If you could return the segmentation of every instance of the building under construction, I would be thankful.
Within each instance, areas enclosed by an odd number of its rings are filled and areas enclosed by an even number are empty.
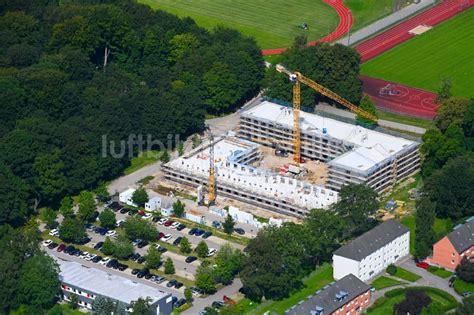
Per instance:
[[[209,182],[210,154],[214,154],[215,177],[217,194],[270,210],[294,216],[304,216],[312,208],[326,208],[337,201],[339,188],[348,183],[365,183],[377,191],[382,191],[418,170],[420,160],[418,152],[419,143],[312,114],[302,112],[300,116],[301,138],[301,155],[305,162],[300,166],[291,163],[293,159],[283,153],[283,157],[276,156],[276,151],[289,153],[293,152],[293,109],[266,101],[242,113],[237,137],[229,136],[213,140],[213,153],[209,140],[194,150],[166,164],[164,170],[166,179],[193,187],[206,187]],[[292,166],[298,170],[292,172]]]
[[[364,183],[379,192],[388,188],[417,171],[420,166],[419,143],[347,123],[309,113],[301,112],[300,117],[301,141],[301,156],[306,159],[319,160],[328,164],[328,179],[326,185],[329,189],[339,191],[342,186],[349,183]],[[293,109],[267,101],[265,101],[240,115],[239,136],[252,141],[281,148],[289,152],[293,152]]]

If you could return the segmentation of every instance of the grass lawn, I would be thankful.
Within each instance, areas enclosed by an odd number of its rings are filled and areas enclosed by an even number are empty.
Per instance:
[[[140,153],[138,157],[133,157],[131,160],[131,164],[124,170],[124,174],[127,175],[134,172],[139,169],[143,167],[153,163],[159,160],[161,153],[160,151],[153,150],[151,151],[147,151]]]
[[[468,291],[474,294],[474,283],[469,283],[457,278],[454,282],[453,286],[455,290],[458,294],[461,294],[463,292]]]
[[[434,266],[430,266],[427,270],[431,273],[442,278],[447,278],[453,275],[454,273],[443,268],[439,268]]]
[[[411,272],[407,270],[397,266],[397,270],[394,276],[410,282],[414,282],[422,278],[422,277]]]
[[[474,49],[474,7],[435,27],[431,30],[394,48],[362,65],[361,70],[363,74],[433,91],[437,91],[442,79],[446,78],[452,81],[452,91],[455,96],[474,97],[474,78],[473,74],[474,60],[471,53]]]
[[[377,290],[379,290],[388,287],[399,285],[403,284],[403,282],[390,278],[383,276],[381,276],[375,280],[371,283],[372,287],[373,287]]]
[[[336,11],[331,7],[320,0],[303,0],[295,1],[275,0],[271,1],[261,0],[250,1],[246,0],[139,0],[139,2],[146,4],[155,9],[161,9],[177,15],[181,17],[190,16],[201,26],[211,30],[218,25],[222,25],[237,29],[248,35],[253,36],[263,49],[269,48],[286,47],[290,46],[296,36],[303,34],[307,34],[309,40],[314,40],[332,32],[336,28],[339,21]],[[394,0],[346,0],[347,4],[355,17],[355,24],[352,31],[362,27],[389,13]],[[308,23],[309,30],[302,30],[297,26],[304,22]]]
[[[381,315],[392,314],[394,305],[404,300],[407,289],[395,289],[385,293],[385,297],[383,297],[378,300],[367,310],[367,314]],[[438,289],[433,288],[429,287],[413,287],[413,288],[421,290],[428,294],[434,303],[438,303],[445,312],[457,306],[457,302],[452,296],[445,292]]]
[[[332,274],[333,270],[331,264],[324,264],[318,268],[303,280],[305,287],[297,292],[296,292],[289,297],[280,301],[268,301],[256,306],[254,302],[251,306],[249,301],[245,300],[238,304],[244,308],[248,311],[243,314],[263,314],[268,311],[278,314],[284,314],[285,311],[302,300],[313,294],[327,284],[333,281]]]
[[[435,125],[434,124],[433,120],[416,118],[415,117],[411,117],[399,115],[393,113],[387,112],[381,110],[377,110],[377,115],[379,119],[384,120],[392,121],[400,123],[419,127],[427,129],[433,129]]]

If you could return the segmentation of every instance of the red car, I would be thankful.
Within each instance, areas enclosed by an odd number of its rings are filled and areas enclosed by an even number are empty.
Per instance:
[[[145,211],[143,210],[139,210],[138,213],[138,215],[142,216],[145,215]]]
[[[159,232],[159,236],[158,234],[157,239],[159,240],[165,236],[165,234],[161,232]]]
[[[416,263],[416,266],[423,269],[427,269],[429,268],[429,264],[425,262],[420,262]]]
[[[164,223],[165,228],[166,227],[170,227],[174,222],[175,221],[169,220],[168,221]]]
[[[57,251],[60,252],[64,251],[64,250],[66,247],[66,245],[62,243],[63,244],[61,244],[57,247]]]

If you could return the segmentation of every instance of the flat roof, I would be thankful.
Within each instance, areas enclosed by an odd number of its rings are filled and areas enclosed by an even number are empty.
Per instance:
[[[303,132],[311,133],[330,138],[336,139],[354,145],[353,149],[329,162],[329,164],[347,167],[363,172],[368,170],[375,165],[401,152],[406,148],[412,145],[418,145],[416,142],[365,128],[333,119],[305,112],[300,112],[300,125]],[[252,116],[259,120],[266,120],[289,129],[293,128],[293,109],[267,101],[263,102],[241,114],[244,116]]]
[[[352,274],[349,274],[322,290],[316,292],[305,300],[301,301],[290,309],[284,313],[290,315],[308,315],[312,314],[312,311],[320,310],[322,314],[331,314],[354,299],[370,290],[370,286],[365,283]],[[336,299],[336,295],[341,298]]]
[[[59,280],[65,283],[82,289],[87,291],[129,304],[141,297],[143,298],[150,297],[152,301],[151,304],[171,295],[171,294],[147,285],[133,281],[127,278],[105,272],[99,269],[87,267],[77,262],[69,261],[60,258],[54,257],[58,264],[60,269]]]
[[[409,232],[409,229],[394,219],[391,219],[380,224],[374,228],[363,234],[347,244],[341,247],[334,252],[334,255],[348,258],[356,261],[360,261],[374,252],[401,236]]]
[[[244,158],[258,150],[259,144],[232,137],[228,137],[223,139],[216,139],[214,146],[214,155],[215,165],[217,169],[216,176],[217,183],[224,183],[272,199],[283,200],[288,203],[294,204],[304,208],[323,208],[337,201],[338,192],[328,189],[286,176],[277,174],[266,170],[239,163],[239,158]],[[207,178],[209,171],[209,142],[204,144],[188,154],[171,161],[166,164],[170,168],[178,170],[187,174],[193,174],[202,178]]]

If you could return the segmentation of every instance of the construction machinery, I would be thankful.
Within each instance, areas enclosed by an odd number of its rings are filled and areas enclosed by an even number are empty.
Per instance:
[[[208,188],[208,206],[213,205],[215,204],[216,196],[216,184],[215,169],[214,148],[214,138],[211,130],[209,126],[207,128],[209,135],[209,140],[210,144],[209,149],[209,167]]]
[[[293,138],[294,154],[293,158],[295,162],[299,164],[302,161],[300,152],[301,148],[300,112],[301,106],[301,83],[302,83],[311,88],[322,95],[331,99],[346,107],[360,116],[377,123],[378,119],[377,117],[363,110],[327,88],[302,75],[300,72],[292,72],[287,69],[281,64],[277,64],[276,69],[278,72],[286,74],[293,84],[293,116],[294,120],[293,125]]]

